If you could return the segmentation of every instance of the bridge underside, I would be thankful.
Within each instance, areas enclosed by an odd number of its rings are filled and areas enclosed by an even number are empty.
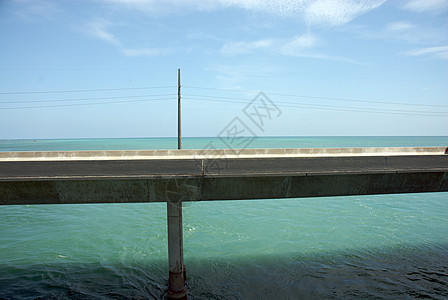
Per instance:
[[[432,192],[448,192],[448,172],[420,172],[410,173],[361,174],[292,176],[221,177],[178,177],[155,179],[131,179],[67,180],[17,181],[0,181],[0,204],[16,205],[33,204],[106,203],[166,202],[220,200],[233,200],[312,197],[381,194]]]
[[[0,152],[0,204],[38,204],[167,202],[190,201],[266,199],[378,194],[433,192],[448,192],[448,157],[446,147],[415,147],[411,148],[344,148],[312,149],[263,149],[225,150],[162,150],[116,151],[38,152]]]

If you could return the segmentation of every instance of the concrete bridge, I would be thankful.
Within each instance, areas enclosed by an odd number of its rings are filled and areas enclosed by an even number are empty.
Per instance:
[[[391,148],[324,148],[302,149],[180,150],[38,152],[0,152],[0,205],[93,203],[167,202],[168,218],[169,264],[170,268],[168,298],[186,298],[185,279],[185,267],[183,261],[182,220],[182,201],[267,199],[331,196],[430,192],[448,192],[448,147],[423,147]]]

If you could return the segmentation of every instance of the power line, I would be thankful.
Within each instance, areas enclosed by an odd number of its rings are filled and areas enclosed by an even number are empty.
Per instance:
[[[312,105],[314,104],[298,104],[294,103],[290,104],[285,104],[281,102],[275,102],[280,104],[278,105],[284,107],[301,108],[327,110],[337,111],[358,112],[368,113],[385,114],[397,115],[410,116],[417,116],[440,117],[448,117],[448,113],[444,114],[443,113],[429,112],[428,113],[424,112],[409,111],[409,112],[397,110],[393,111],[384,110],[369,108],[360,108],[339,106]],[[248,104],[247,101],[221,100],[194,98],[189,98],[186,100],[209,101],[214,102],[218,102],[239,103]],[[289,101],[285,103],[290,103]]]
[[[66,93],[73,93],[92,92],[96,92],[117,91],[134,90],[155,89],[173,88],[177,86],[153,86],[151,87],[145,87],[123,88],[117,88],[99,89],[95,89],[73,90],[63,90],[41,91],[22,91],[4,92],[0,92],[0,95],[8,95],[29,94],[45,94]]]
[[[176,97],[176,94],[155,94],[157,95],[151,94],[153,95],[136,95],[128,96],[106,97],[84,98],[70,98],[64,99],[42,100],[30,100],[20,101],[22,100],[14,101],[1,101],[0,99],[0,104],[10,104],[29,103],[37,103],[56,102],[60,102],[81,101],[99,100],[120,99],[134,98],[149,97],[160,97],[169,96]]]
[[[44,103],[53,102],[60,102],[83,101],[102,100],[123,99],[149,97],[165,97],[163,98],[136,100],[96,102],[49,105],[31,106],[1,107],[0,108],[4,110],[18,109],[49,108],[54,107],[75,106],[96,105],[153,101],[168,100],[172,100],[176,94],[153,94],[151,95],[139,95],[106,97],[80,98],[51,99],[47,100],[0,101],[0,104]],[[285,107],[292,107],[331,110],[374,113],[426,116],[435,116],[444,117],[448,116],[448,112],[440,111],[424,111],[406,110],[373,108],[367,108],[348,106],[342,106],[291,102],[285,101],[275,101],[275,103]],[[287,97],[330,100],[393,105],[417,106],[422,107],[448,107],[448,105],[414,104],[398,102],[390,102],[355,99],[313,96],[306,95],[275,93],[266,93],[272,95]],[[132,90],[155,89],[172,88],[177,86],[162,86],[156,87],[151,87],[118,88],[108,89],[72,90],[21,92],[16,92],[0,93],[4,95],[7,94],[11,95],[16,94],[39,94],[62,93],[95,92]],[[193,100],[217,102],[238,103],[248,104],[248,98],[229,97],[193,94],[184,94],[188,99]],[[188,86],[183,86],[187,88],[206,90],[210,90],[254,94],[259,93],[259,91],[238,90]]]
[[[330,78],[345,79],[367,81],[384,81],[391,82],[389,81],[404,82],[431,83],[446,83],[448,80],[435,80],[413,79],[393,78],[381,77],[381,78],[358,76],[342,76],[339,74],[321,74],[305,72],[297,72],[297,70],[285,71],[284,70],[280,71],[263,72],[261,73],[257,70],[244,70],[240,73],[251,75],[257,75],[257,77],[272,77],[281,78],[285,77],[289,78],[294,77],[312,77],[323,78],[321,77]],[[185,69],[191,71],[198,71],[202,73],[205,70],[197,69]],[[207,71],[210,72],[215,73],[220,70],[214,70],[212,69]]]
[[[267,94],[276,96],[280,96],[298,98],[319,99],[335,101],[357,102],[364,103],[369,103],[391,105],[415,106],[422,107],[448,107],[448,105],[424,104],[416,103],[394,102],[370,100],[329,97],[294,94],[287,94],[275,92],[264,92]],[[68,93],[97,92],[117,91],[136,90],[155,89],[174,88],[177,86],[153,86],[151,87],[118,88],[102,89],[92,89],[70,90],[35,91],[24,91],[4,92],[0,92],[0,95],[38,94],[45,94]],[[204,90],[210,90],[243,93],[257,94],[259,91],[238,90],[232,89],[213,88],[190,86],[186,85],[185,88],[199,89]],[[57,99],[55,100],[22,101],[23,103],[30,102],[51,102],[66,101],[66,99]],[[80,99],[72,99],[73,101],[98,100],[103,98],[82,98]],[[117,99],[121,97],[108,97],[108,99]],[[13,103],[8,101],[0,103]],[[131,97],[138,97],[136,96],[128,96]],[[67,99],[68,102],[72,100]],[[167,93],[162,95],[168,95]],[[212,97],[219,98],[214,96]]]
[[[446,83],[448,80],[411,79],[381,77],[381,78],[358,76],[342,76],[339,74],[321,74],[306,72],[297,72],[297,70],[284,71],[273,71],[260,73],[260,71],[254,69],[252,70],[244,70],[241,72],[252,76],[255,75],[258,77],[286,77],[291,78],[291,76],[298,77],[307,77],[347,79],[351,80],[372,81],[385,81],[406,82],[429,83]],[[105,68],[68,68],[70,67],[62,68],[34,67],[16,67],[0,66],[0,71],[34,71],[63,72],[94,72],[117,71],[145,71],[148,69],[142,68],[111,68],[113,67]],[[202,73],[204,72],[215,73],[220,70],[213,69],[207,70],[191,68],[193,69],[187,68],[186,71],[191,72],[198,72]]]
[[[447,118],[448,116],[448,115],[438,114],[413,113],[388,112],[386,111],[376,111],[368,109],[348,109],[342,108],[320,107],[313,107],[309,105],[298,105],[294,106],[288,105],[282,105],[280,106],[291,107],[305,108],[312,109],[329,110],[336,111],[357,112],[368,113],[385,114],[392,115],[411,116],[415,116],[436,117],[443,117]]]
[[[265,94],[270,95],[301,98],[320,99],[338,101],[358,102],[367,103],[383,104],[390,105],[418,106],[425,107],[448,107],[448,105],[422,104],[415,104],[400,102],[375,101],[373,100],[354,99],[344,98],[327,97],[317,96],[306,95],[292,94],[287,94],[271,92],[264,92]],[[254,91],[236,90],[230,89],[208,88],[204,88],[192,86],[183,86],[187,88],[209,90],[214,90],[232,92],[244,93],[248,93],[255,94],[261,91]]]
[[[448,107],[448,105],[444,105],[422,104],[415,104],[400,102],[396,102],[376,101],[370,100],[352,99],[344,98],[322,97],[318,96],[298,95],[285,94],[277,93],[269,93],[269,95],[273,95],[291,97],[303,98],[318,99],[330,100],[341,101],[353,102],[370,103],[378,104],[397,105],[409,106],[430,107]]]
[[[19,107],[0,107],[0,110],[6,110],[25,109],[46,108],[64,107],[75,106],[84,106],[93,105],[114,104],[126,103],[143,102],[160,101],[169,100],[173,100],[173,98],[161,98],[157,99],[146,99],[140,100],[118,101],[97,102],[85,103],[66,104],[52,105],[35,106]]]
[[[327,105],[319,104],[299,103],[295,102],[279,101],[275,101],[276,104],[283,104],[302,105],[306,105],[322,107],[346,108],[351,109],[365,109],[392,112],[390,111],[401,112],[418,113],[418,114],[422,113],[433,114],[447,114],[448,116],[448,112],[434,111],[427,111],[403,110],[392,109],[370,108],[355,107],[345,106],[341,106]],[[207,98],[203,100],[207,100],[208,97],[214,98],[226,99],[235,100],[246,100],[245,103],[247,104],[248,99],[229,97],[217,97],[205,95],[197,95],[185,94],[185,96],[196,97],[194,98],[200,100],[201,97],[205,97]]]
[[[404,115],[429,116],[446,117],[448,116],[448,112],[443,112],[425,111],[423,112],[407,110],[383,109],[373,108],[365,108],[345,106],[338,106],[315,104],[288,102],[286,101],[276,101],[275,103],[283,107],[303,108],[329,110],[354,112],[375,113],[387,114]],[[5,110],[22,109],[45,108],[80,106],[95,105],[114,104],[140,102],[160,101],[173,99],[173,97],[167,98],[159,98],[135,100],[96,102],[82,103],[62,104],[52,105],[30,106],[0,107],[0,109]],[[197,95],[185,94],[187,100],[215,102],[236,103],[247,104],[250,102],[245,98],[225,97],[202,95]],[[96,98],[64,99],[33,101],[24,101],[19,103],[40,102],[49,102],[91,100],[132,98],[133,97],[142,97],[146,95],[140,95],[136,96],[120,97]],[[157,96],[173,96],[170,94],[161,94]],[[11,102],[3,102],[7,104]]]
[[[214,88],[207,87],[203,87],[191,86],[185,85],[182,87],[195,89],[210,90],[223,91],[230,92],[247,93],[251,93],[256,94],[260,92],[261,91],[253,91],[232,89]]]

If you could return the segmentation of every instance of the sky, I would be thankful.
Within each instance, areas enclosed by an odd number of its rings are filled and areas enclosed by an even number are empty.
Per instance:
[[[178,68],[181,74],[182,136],[187,137],[216,137],[230,132],[242,136],[413,136],[448,135],[448,0],[291,0],[273,1],[251,0],[68,0],[53,1],[37,0],[0,0],[0,139],[166,137],[177,137]]]

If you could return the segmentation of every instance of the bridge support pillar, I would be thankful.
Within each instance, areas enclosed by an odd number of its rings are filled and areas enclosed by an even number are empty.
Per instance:
[[[186,299],[187,292],[185,282],[185,268],[183,258],[183,240],[182,217],[182,201],[175,202],[169,201],[167,203],[167,214],[168,236],[168,250],[169,270],[168,299]]]

